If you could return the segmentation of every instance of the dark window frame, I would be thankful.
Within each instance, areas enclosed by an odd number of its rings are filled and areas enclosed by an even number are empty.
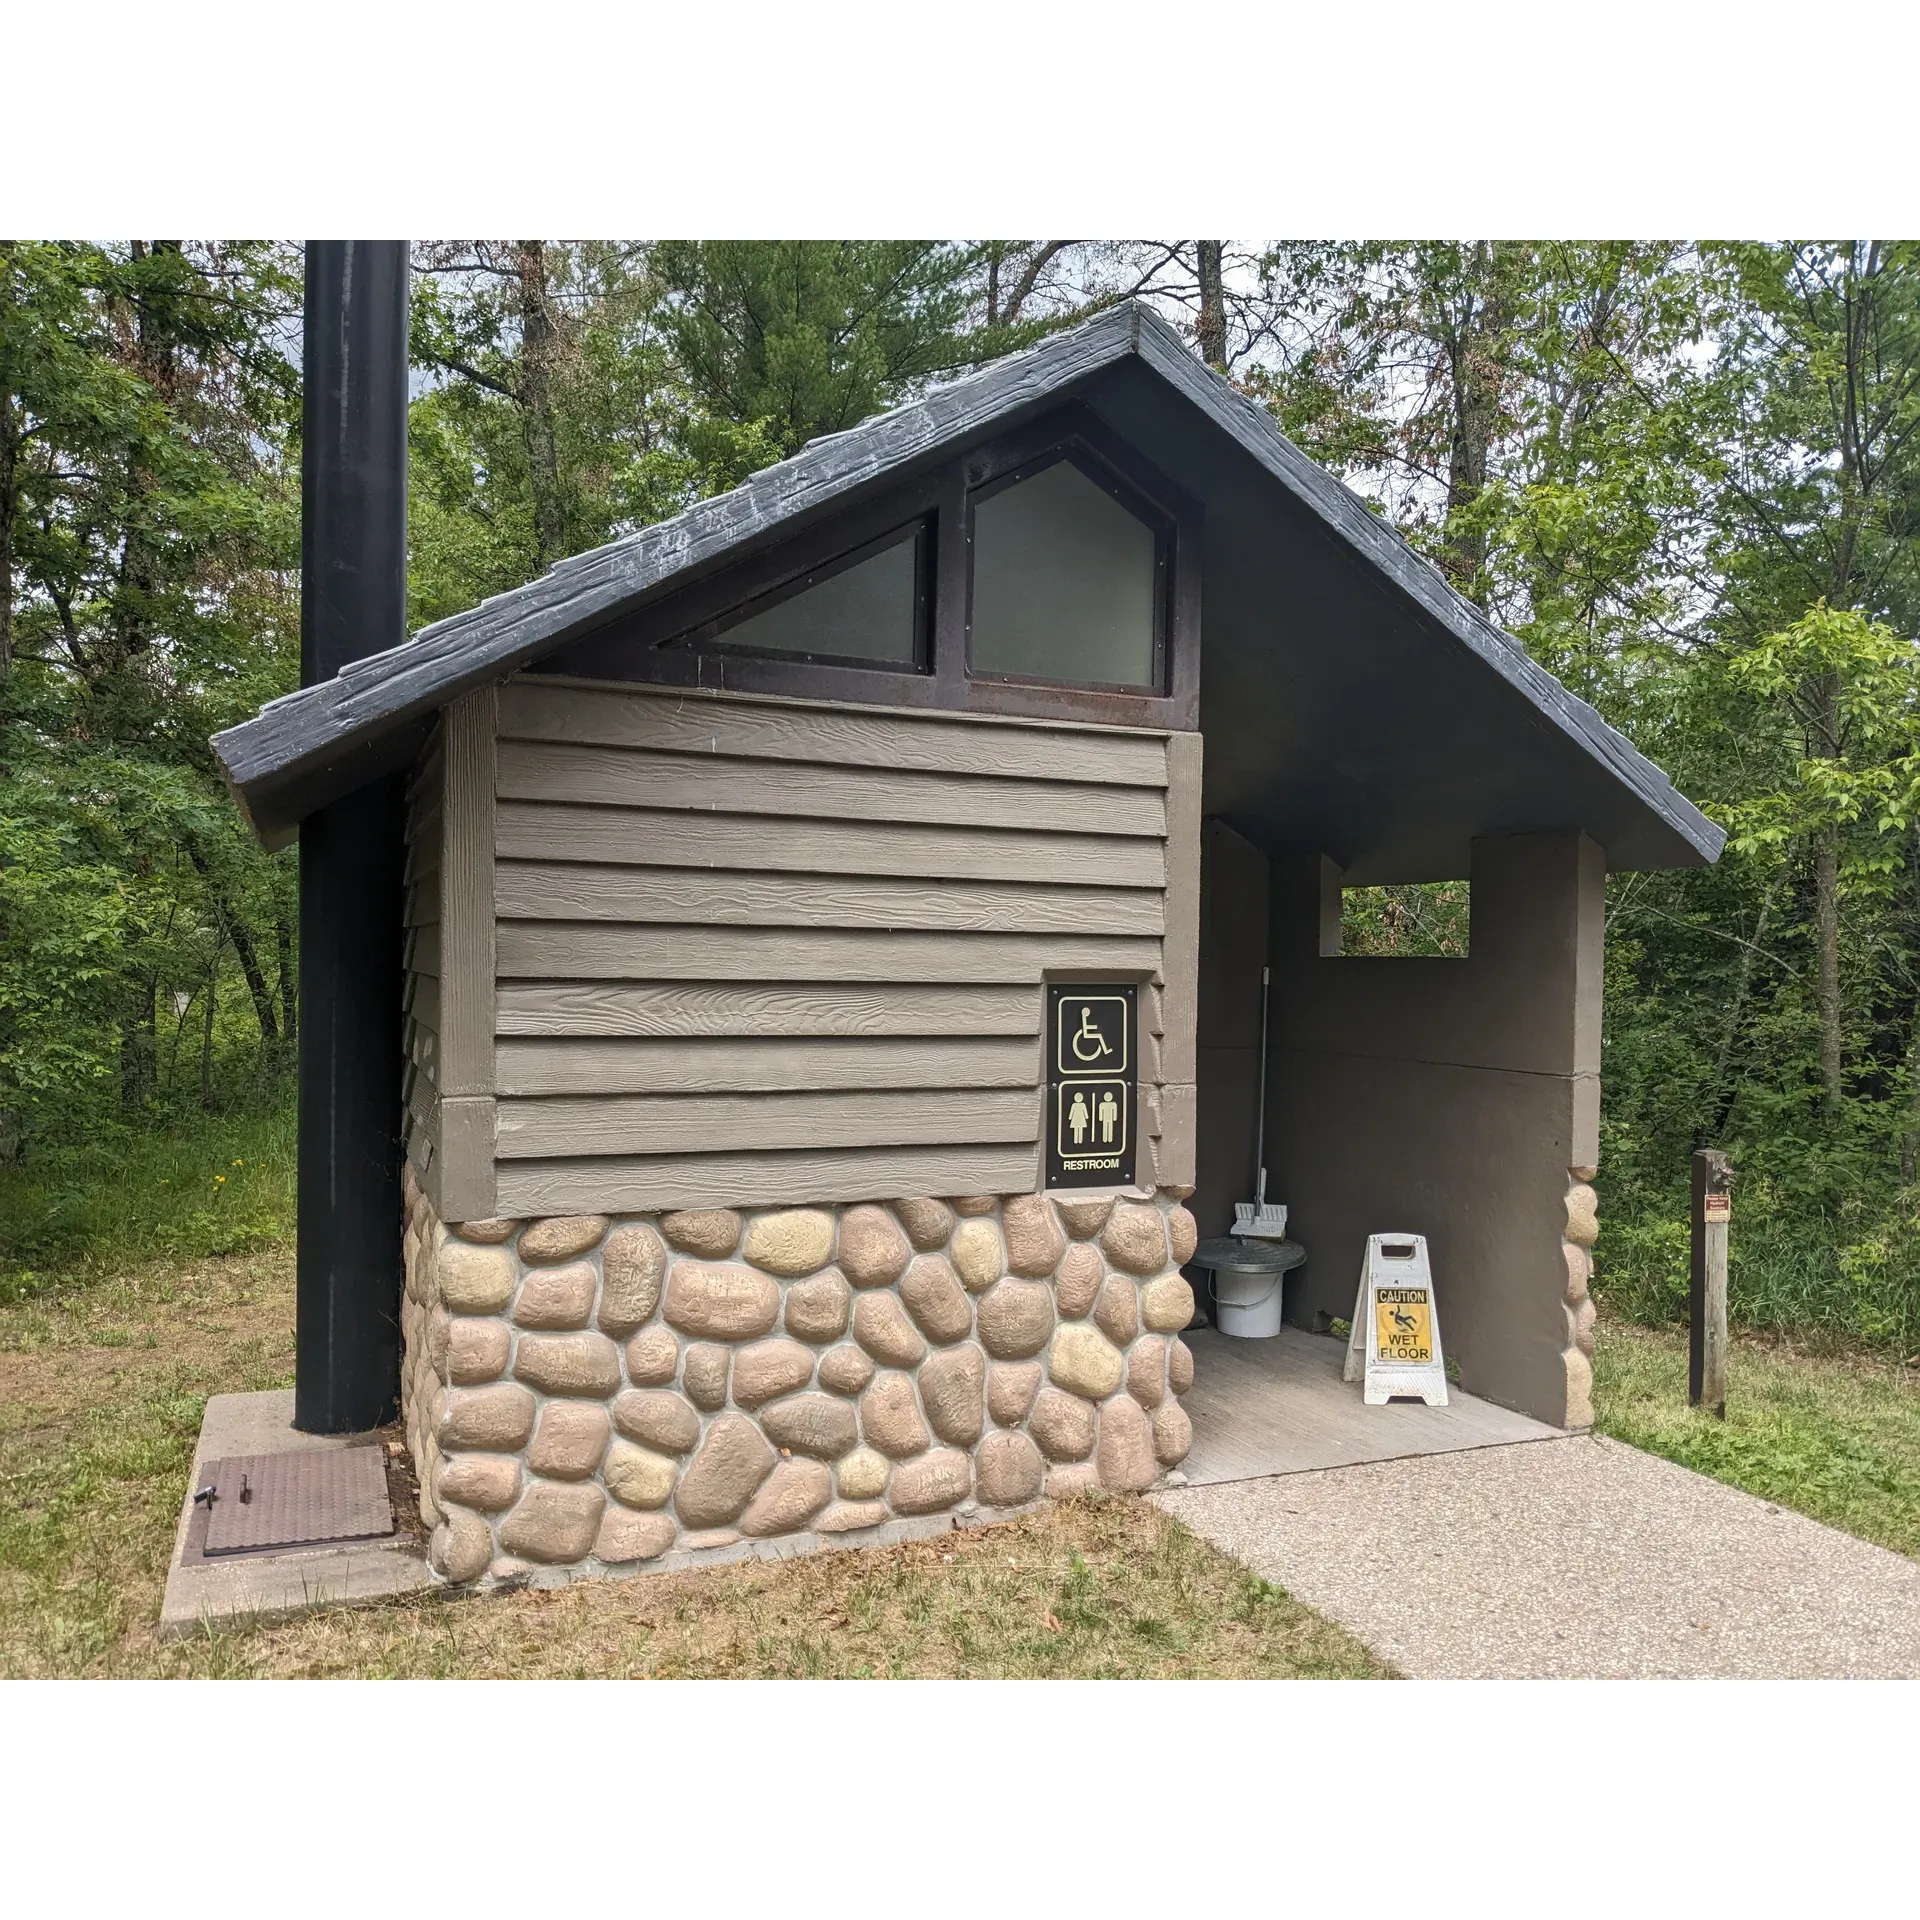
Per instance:
[[[1067,687],[1099,692],[1151,697],[1167,696],[1173,591],[1178,532],[1174,517],[1160,509],[1076,433],[966,491],[965,542],[967,557],[966,652],[968,678],[998,684],[1056,688]],[[973,597],[977,511],[980,505],[1062,463],[1072,465],[1154,535],[1155,577],[1149,682],[1095,682],[981,670],[973,662]]]
[[[723,651],[736,658],[846,668],[859,671],[926,676],[931,670],[934,588],[935,514],[927,513],[895,526],[857,546],[834,554],[685,631],[668,647]],[[909,540],[915,545],[912,655],[900,661],[759,647],[727,639],[728,634],[756,617]]]
[[[1192,732],[1198,725],[1202,516],[1197,503],[1082,405],[1052,408],[1025,426],[943,456],[921,473],[866,495],[837,498],[817,519],[758,550],[736,555],[550,653],[527,669],[538,675],[943,712]],[[969,674],[967,657],[970,605],[969,496],[1017,472],[1074,450],[1096,462],[1171,529],[1165,597],[1163,678],[1155,690]],[[882,543],[915,522],[923,523],[929,599],[928,652],[921,668],[810,657],[693,640],[770,594]]]

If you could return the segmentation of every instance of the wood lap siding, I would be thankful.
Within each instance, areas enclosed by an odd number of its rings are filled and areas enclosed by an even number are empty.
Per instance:
[[[496,1204],[501,1214],[881,1198],[910,1193],[1033,1190],[1039,1179],[1042,981],[1048,969],[1141,979],[1144,1179],[1151,1177],[1167,916],[1168,736],[1156,733],[965,719],[520,680],[500,689],[496,780]]]
[[[440,1138],[440,938],[442,821],[444,766],[440,734],[436,731],[417,763],[408,785],[406,833],[403,1034],[405,1057],[403,1076],[404,1129],[407,1157],[430,1191],[437,1185]]]

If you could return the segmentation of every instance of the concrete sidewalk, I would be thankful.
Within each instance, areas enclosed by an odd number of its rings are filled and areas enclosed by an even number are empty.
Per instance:
[[[1572,1437],[1174,1490],[1153,1496],[1168,1514],[1346,1627],[1408,1675],[1421,1678],[1920,1678],[1920,1564],[1604,1437]]]

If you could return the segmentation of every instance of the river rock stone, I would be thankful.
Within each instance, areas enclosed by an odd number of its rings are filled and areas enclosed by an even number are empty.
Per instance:
[[[1077,1244],[1068,1249],[1061,1261],[1055,1279],[1055,1288],[1059,1311],[1063,1318],[1078,1319],[1084,1316],[1095,1300],[1106,1272],[1105,1265],[1097,1249],[1091,1245]]]
[[[493,1556],[493,1536],[487,1522],[476,1513],[453,1509],[433,1532],[430,1558],[435,1569],[451,1582],[461,1584],[477,1579],[487,1570]]]
[[[682,1370],[682,1388],[696,1406],[710,1412],[719,1408],[725,1403],[732,1350],[724,1345],[702,1342],[687,1348]]]
[[[1184,1395],[1192,1386],[1194,1365],[1192,1351],[1182,1340],[1175,1338],[1170,1345],[1168,1357],[1168,1376],[1169,1384],[1175,1394]]]
[[[1014,1274],[1031,1278],[1043,1278],[1053,1273],[1067,1246],[1044,1196],[1024,1195],[1007,1199],[1001,1217],[1008,1270]]]
[[[1018,1364],[996,1364],[990,1368],[988,1382],[988,1406],[993,1419],[1002,1426],[1017,1426],[1026,1420],[1042,1381],[1043,1369],[1037,1362]]]
[[[503,1247],[475,1246],[450,1239],[442,1245],[435,1259],[435,1279],[441,1301],[455,1313],[488,1314],[503,1310],[513,1296],[515,1269],[512,1257]]]
[[[1129,1397],[1121,1396],[1107,1403],[1100,1412],[1097,1460],[1101,1485],[1114,1490],[1140,1492],[1152,1487],[1160,1469],[1155,1458],[1152,1427],[1145,1412]]]
[[[674,1263],[665,1288],[665,1319],[681,1331],[695,1336],[726,1341],[752,1339],[772,1330],[781,1306],[780,1289],[767,1275],[738,1264],[706,1264],[685,1260]]]
[[[1167,1264],[1168,1252],[1164,1221],[1157,1207],[1142,1203],[1125,1202],[1117,1204],[1099,1240],[1111,1265],[1133,1274],[1146,1275],[1157,1273]]]
[[[858,1436],[857,1418],[850,1402],[821,1392],[807,1392],[782,1399],[767,1407],[761,1416],[761,1427],[776,1446],[825,1460],[834,1460],[854,1449]]]
[[[1591,1298],[1584,1298],[1568,1314],[1573,1345],[1581,1352],[1591,1358],[1594,1349],[1596,1312],[1595,1304]]]
[[[1566,1400],[1565,1425],[1573,1430],[1591,1427],[1594,1419],[1592,1400],[1592,1373],[1590,1360],[1577,1347],[1563,1350],[1562,1360],[1566,1383]]]
[[[738,1544],[742,1536],[736,1528],[718,1528],[685,1533],[681,1536],[679,1544],[683,1551],[696,1554],[726,1548]]]
[[[619,1506],[611,1506],[604,1515],[596,1538],[595,1557],[609,1565],[624,1565],[656,1557],[672,1545],[676,1531],[674,1521],[663,1513],[631,1511]]]
[[[1577,1246],[1589,1249],[1596,1243],[1599,1229],[1597,1214],[1597,1197],[1593,1188],[1583,1182],[1577,1182],[1568,1188],[1565,1199],[1567,1221],[1563,1239]]]
[[[910,1516],[941,1511],[967,1498],[972,1489],[972,1465],[968,1454],[951,1448],[929,1452],[894,1469],[889,1500],[896,1513]]]
[[[1592,1256],[1588,1250],[1570,1242],[1563,1242],[1566,1276],[1564,1298],[1568,1306],[1575,1306],[1588,1295],[1592,1270]]]
[[[1000,1359],[1019,1359],[1035,1354],[1044,1346],[1055,1322],[1053,1290],[1045,1283],[1008,1279],[1000,1281],[979,1299],[977,1316],[979,1337],[988,1352]]]
[[[1153,1451],[1161,1466],[1171,1469],[1187,1457],[1192,1445],[1192,1427],[1190,1419],[1177,1400],[1168,1400],[1151,1417]]]
[[[839,1233],[839,1264],[853,1285],[860,1288],[889,1286],[899,1279],[908,1262],[911,1249],[891,1215],[877,1205],[861,1205],[848,1209],[841,1219]]]
[[[513,1315],[515,1323],[522,1328],[565,1330],[585,1328],[592,1308],[598,1279],[591,1264],[583,1261],[563,1266],[537,1268],[527,1274],[521,1284]]]
[[[596,1247],[606,1230],[607,1218],[597,1215],[549,1217],[532,1223],[523,1230],[517,1244],[520,1257],[527,1264],[557,1263],[570,1260]]]
[[[611,1340],[595,1331],[560,1334],[527,1333],[518,1338],[514,1372],[516,1378],[549,1394],[605,1399],[621,1388],[620,1352]]]
[[[853,1337],[880,1363],[898,1367],[915,1367],[927,1353],[926,1344],[909,1320],[897,1295],[890,1291],[862,1293],[856,1300],[853,1312]]]
[[[585,1559],[592,1551],[606,1503],[604,1492],[598,1485],[534,1481],[500,1528],[500,1544],[504,1553],[547,1564],[565,1564]]]
[[[997,1210],[999,1203],[997,1197],[990,1195],[952,1196],[948,1203],[956,1214],[967,1217],[979,1217],[992,1214]]]
[[[820,1534],[833,1535],[863,1530],[883,1524],[889,1517],[889,1510],[882,1501],[837,1502],[815,1521],[815,1531]]]
[[[512,1219],[491,1218],[482,1220],[451,1223],[451,1230],[465,1240],[487,1244],[500,1244],[510,1239],[520,1223]]]
[[[793,1459],[781,1461],[747,1507],[739,1522],[741,1534],[751,1538],[782,1535],[800,1530],[829,1504],[833,1496],[832,1470],[815,1459]]]
[[[786,1290],[784,1312],[786,1331],[797,1339],[820,1344],[836,1340],[844,1334],[849,1324],[851,1291],[840,1270],[830,1268],[812,1277],[795,1283]]]
[[[1140,1291],[1141,1316],[1147,1328],[1160,1332],[1178,1332],[1189,1324],[1193,1317],[1194,1299],[1192,1288],[1178,1271],[1164,1273],[1146,1284]]]
[[[910,1377],[900,1372],[882,1372],[860,1400],[860,1417],[863,1437],[867,1445],[898,1460],[922,1452],[929,1444],[929,1435],[916,1402]]]
[[[749,1410],[805,1386],[812,1380],[816,1355],[808,1348],[793,1341],[776,1338],[758,1342],[738,1350],[733,1361],[732,1396],[736,1405]]]
[[[528,1456],[528,1465],[535,1474],[554,1480],[575,1480],[588,1478],[599,1466],[610,1436],[609,1416],[604,1406],[587,1402],[555,1400],[542,1409]]]
[[[1166,1223],[1171,1249],[1172,1264],[1182,1267],[1191,1260],[1197,1246],[1198,1233],[1195,1218],[1185,1206],[1176,1206],[1167,1213]]]
[[[884,1493],[892,1469],[891,1462],[883,1455],[869,1448],[861,1448],[842,1459],[837,1470],[838,1491],[843,1498],[858,1501],[876,1500]]]
[[[739,1413],[724,1413],[716,1417],[682,1477],[674,1501],[681,1523],[691,1529],[712,1529],[732,1524],[773,1469],[778,1456],[752,1421]]]
[[[1046,1464],[1034,1441],[1022,1432],[996,1431],[984,1440],[977,1451],[975,1463],[978,1496],[983,1506],[1007,1508],[1023,1505],[1039,1496]]]
[[[933,1251],[945,1246],[954,1228],[955,1218],[953,1210],[940,1200],[928,1198],[895,1200],[893,1209],[903,1225],[914,1248],[921,1251]]]
[[[519,1385],[503,1383],[476,1389],[453,1389],[444,1396],[444,1410],[436,1437],[446,1451],[519,1452],[532,1432],[536,1405],[533,1395]]]
[[[667,1265],[667,1250],[652,1228],[636,1222],[617,1227],[607,1240],[602,1256],[603,1281],[597,1322],[604,1331],[617,1336],[630,1333],[650,1319],[658,1306]]]
[[[744,1251],[746,1260],[764,1272],[793,1279],[825,1267],[834,1254],[835,1216],[822,1209],[790,1209],[758,1216],[748,1228]]]
[[[1102,1287],[1093,1315],[1094,1322],[1116,1346],[1125,1349],[1139,1332],[1139,1313],[1137,1289],[1132,1281],[1119,1275],[1110,1275]]]
[[[967,1218],[957,1227],[949,1242],[948,1257],[968,1292],[978,1293],[993,1285],[1004,1270],[1002,1244],[998,1228],[989,1218]]]
[[[614,1498],[626,1506],[637,1509],[658,1509],[665,1506],[672,1493],[678,1470],[677,1461],[624,1440],[616,1440],[608,1451],[602,1471],[602,1479]]]
[[[432,1476],[436,1500],[444,1506],[449,1503],[485,1512],[500,1511],[512,1506],[520,1493],[521,1473],[519,1462],[511,1456],[469,1453],[443,1458]]]
[[[446,1363],[449,1378],[457,1385],[473,1385],[496,1379],[504,1373],[510,1356],[511,1337],[507,1326],[496,1319],[459,1317],[452,1320],[449,1327]]]
[[[626,1347],[626,1364],[628,1380],[636,1387],[665,1385],[674,1379],[679,1363],[679,1344],[675,1335],[666,1327],[655,1325],[635,1334]]]
[[[874,1376],[876,1369],[874,1361],[855,1345],[841,1345],[833,1348],[823,1356],[818,1369],[819,1384],[837,1394],[856,1396],[864,1390]]]
[[[699,1439],[701,1422],[697,1410],[678,1394],[660,1390],[628,1390],[614,1400],[611,1410],[614,1424],[622,1434],[653,1449],[678,1455],[688,1453]]]
[[[741,1229],[741,1217],[737,1212],[725,1209],[699,1209],[668,1213],[660,1220],[660,1228],[669,1244],[680,1251],[710,1260],[724,1259],[738,1246]]]
[[[1060,1461],[1083,1460],[1093,1453],[1096,1435],[1095,1409],[1088,1402],[1075,1395],[1048,1387],[1038,1395],[1028,1421],[1028,1429],[1049,1460]]]
[[[1076,1240],[1090,1239],[1098,1234],[1109,1218],[1114,1203],[1111,1197],[1073,1200],[1056,1198],[1053,1203],[1061,1223],[1069,1236]]]
[[[1077,1464],[1052,1466],[1047,1473],[1044,1490],[1049,1500],[1063,1500],[1086,1494],[1100,1485],[1098,1469],[1091,1461]]]
[[[1148,1335],[1141,1338],[1128,1352],[1126,1362],[1126,1379],[1128,1392],[1145,1408],[1150,1410],[1158,1406],[1166,1395],[1167,1342],[1158,1335]]]
[[[967,1336],[973,1328],[973,1307],[947,1259],[937,1255],[920,1255],[911,1261],[900,1284],[900,1296],[920,1329],[935,1344],[948,1345]]]
[[[1094,1402],[1102,1401],[1119,1388],[1124,1374],[1124,1356],[1102,1334],[1084,1323],[1069,1323],[1058,1330],[1048,1356],[1048,1375],[1059,1386]]]
[[[987,1361],[978,1346],[970,1344],[933,1355],[920,1370],[917,1383],[927,1419],[937,1436],[955,1446],[971,1446],[980,1440],[984,1425],[983,1403]]]

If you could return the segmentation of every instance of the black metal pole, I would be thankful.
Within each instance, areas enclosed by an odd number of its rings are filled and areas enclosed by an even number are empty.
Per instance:
[[[401,1263],[402,939],[405,776],[389,774],[319,811],[302,824],[295,1427],[315,1434],[362,1431],[394,1418],[398,1402]],[[327,680],[348,662],[398,644],[405,636],[408,243],[326,241],[306,248],[302,534],[302,684]]]

